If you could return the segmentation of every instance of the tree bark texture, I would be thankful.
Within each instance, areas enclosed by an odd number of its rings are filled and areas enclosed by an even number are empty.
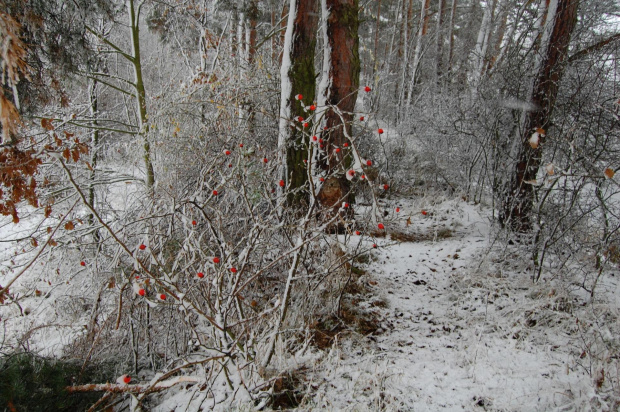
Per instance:
[[[353,111],[355,107],[359,85],[360,68],[358,28],[359,24],[358,9],[358,0],[326,0],[325,5],[328,11],[326,45],[329,49],[331,63],[328,73],[322,73],[328,76],[327,88],[324,92],[326,97],[325,102],[328,107],[325,113],[325,129],[322,134],[326,156],[320,161],[320,166],[330,178],[323,186],[318,196],[323,206],[328,207],[337,206],[338,200],[347,198],[350,187],[349,182],[344,175],[345,171],[351,163],[351,158],[344,146],[348,136],[352,136]]]
[[[549,126],[558,91],[559,85],[563,72],[570,37],[577,21],[578,0],[558,0],[554,15],[548,15],[545,24],[549,34],[548,41],[543,41],[540,51],[540,62],[532,90],[532,97],[531,101],[537,109],[526,114],[521,131],[521,142],[514,173],[510,183],[507,197],[502,206],[500,221],[503,226],[507,226],[518,232],[524,233],[532,230],[531,218],[535,195],[535,186],[530,182],[535,182],[541,163],[546,131]],[[530,144],[530,139],[537,130],[539,134],[538,145]]]
[[[304,139],[304,130],[310,130],[310,127],[304,129],[303,125],[311,113],[305,107],[312,105],[315,99],[316,82],[315,59],[316,33],[318,25],[318,2],[314,0],[295,0],[295,16],[293,22],[293,28],[290,53],[290,67],[288,71],[290,86],[288,98],[281,103],[289,105],[290,109],[286,134],[288,138],[286,143],[286,174],[285,179],[291,194],[288,199],[291,204],[299,204],[300,200],[307,198],[307,194],[294,190],[304,187],[307,182],[308,176],[306,168],[308,151],[306,139]],[[296,99],[297,95],[302,95],[302,100]],[[304,121],[297,121],[300,116]]]

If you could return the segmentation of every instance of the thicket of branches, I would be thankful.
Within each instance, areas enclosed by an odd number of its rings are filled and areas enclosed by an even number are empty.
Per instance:
[[[322,317],[342,314],[343,293],[351,281],[353,255],[372,248],[372,235],[382,235],[387,225],[376,199],[391,191],[409,194],[432,190],[492,206],[507,242],[518,242],[531,262],[532,280],[577,275],[594,298],[597,281],[620,261],[618,186],[614,177],[618,167],[618,6],[615,1],[428,0],[350,1],[360,44],[351,57],[359,85],[332,101],[321,96],[329,91],[329,29],[324,20],[331,1],[275,1],[71,2],[5,0],[0,15],[3,92],[0,97],[2,127],[0,212],[25,225],[15,243],[20,252],[1,265],[0,301],[12,319],[33,309],[29,300],[55,296],[57,313],[0,345],[3,354],[36,348],[37,335],[51,329],[70,335],[72,344],[60,354],[82,360],[82,372],[89,364],[115,359],[118,374],[128,373],[148,385],[92,387],[83,372],[74,381],[74,390],[108,390],[97,407],[130,400],[114,392],[134,392],[133,405],[155,403],[152,393],[183,382],[199,382],[212,403],[254,400],[257,405],[268,404],[279,374],[293,354],[302,355],[313,341],[311,326]],[[294,103],[283,113],[281,65],[285,64],[287,17],[292,5],[317,17],[294,24],[311,24],[304,53],[315,50],[309,68],[297,78],[294,47],[292,81],[309,89],[289,91]],[[556,46],[553,34],[564,17],[570,41]],[[346,250],[347,236],[358,231],[365,240],[354,254]],[[371,205],[372,214],[353,220],[355,204]],[[558,75],[545,90],[540,80],[543,67]],[[517,167],[522,158],[534,172],[519,181]],[[531,102],[543,89],[552,102]],[[550,62],[548,50],[557,50],[556,61]],[[592,258],[587,265],[578,264],[586,255]],[[224,382],[226,392],[213,389]]]

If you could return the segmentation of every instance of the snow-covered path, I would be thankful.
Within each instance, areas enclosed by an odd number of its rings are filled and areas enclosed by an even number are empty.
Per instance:
[[[364,281],[387,302],[386,308],[380,310],[381,330],[369,336],[343,339],[336,344],[313,378],[314,397],[306,407],[333,410],[404,410],[426,411],[499,410],[514,411],[581,410],[578,399],[590,398],[591,379],[572,364],[567,337],[557,333],[562,328],[549,328],[528,312],[539,304],[531,296],[533,287],[525,275],[495,273],[490,268],[488,210],[463,202],[454,201],[441,204],[426,216],[405,205],[404,216],[412,215],[411,230],[418,233],[440,234],[435,241],[405,242],[378,249],[375,253],[377,259],[369,265]],[[572,315],[555,310],[558,325],[569,325]]]

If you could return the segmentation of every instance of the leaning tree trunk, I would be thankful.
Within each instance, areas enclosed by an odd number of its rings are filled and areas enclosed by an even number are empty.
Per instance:
[[[291,0],[289,6],[289,14],[284,46],[281,68],[281,99],[279,133],[279,147],[283,171],[282,175],[291,194],[288,199],[290,204],[302,205],[302,199],[307,199],[307,194],[300,190],[307,184],[307,141],[304,137],[305,131],[311,130],[311,122],[307,117],[312,113],[308,108],[314,103],[316,83],[316,76],[314,64],[317,25],[318,21],[316,0]]]
[[[540,55],[537,73],[533,86],[531,104],[538,109],[529,112],[525,115],[522,127],[520,148],[514,173],[510,182],[507,197],[503,203],[500,218],[501,224],[521,233],[529,232],[532,228],[531,217],[535,195],[535,188],[533,184],[536,180],[542,157],[542,150],[544,146],[546,131],[550,124],[551,117],[564,67],[563,63],[566,59],[569,40],[577,21],[578,0],[552,0],[549,6],[540,44]]]
[[[360,69],[358,28],[359,24],[358,13],[358,0],[321,0],[325,41],[323,73],[319,93],[319,105],[324,107],[324,129],[321,135],[324,147],[323,155],[319,161],[319,166],[328,178],[317,196],[323,207],[337,207],[339,202],[348,200],[350,186],[344,172],[352,162],[349,152],[344,145],[348,140],[347,136],[352,136],[352,122],[359,85]]]

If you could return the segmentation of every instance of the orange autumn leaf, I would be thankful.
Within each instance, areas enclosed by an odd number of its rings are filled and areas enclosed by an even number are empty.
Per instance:
[[[614,170],[610,168],[606,168],[604,172],[604,174],[608,179],[612,179],[614,177],[615,173],[615,171]]]

